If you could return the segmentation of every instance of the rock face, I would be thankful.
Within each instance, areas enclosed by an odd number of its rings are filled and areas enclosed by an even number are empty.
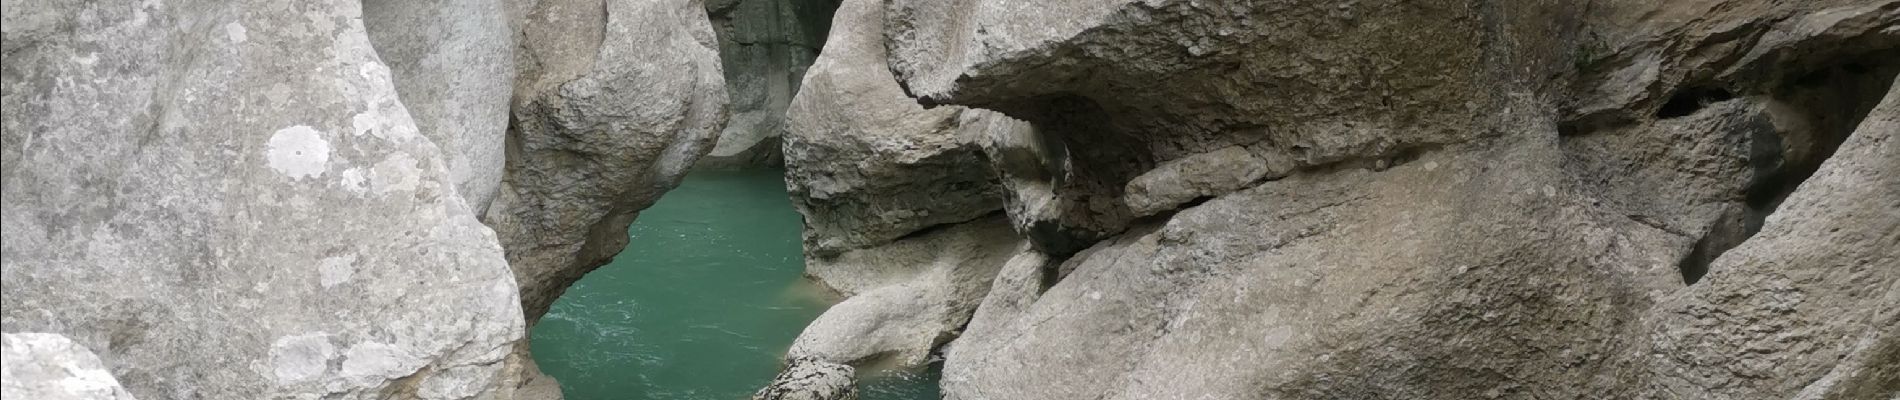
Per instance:
[[[826,40],[833,12],[842,0],[709,0],[705,4],[719,39],[719,49],[731,104],[732,120],[720,134],[717,145],[699,164],[703,168],[748,168],[777,167],[783,164],[780,148],[781,134],[786,129],[785,120],[786,109],[799,89],[801,78],[817,57]]]
[[[860,365],[873,361],[890,361],[899,366],[914,367],[925,365],[932,351],[955,335],[978,306],[1004,262],[1022,248],[1002,218],[988,218],[981,221],[962,224],[881,247],[847,253],[838,263],[811,270],[811,274],[851,297],[829,309],[802,332],[789,351],[789,357],[808,357],[834,362]]]
[[[1770,216],[1758,235],[1715,260],[1707,282],[1669,297],[1644,316],[1648,352],[1663,357],[1637,357],[1641,352],[1629,353],[1658,378],[1651,397],[1694,393],[1712,398],[1873,399],[1900,393],[1900,318],[1900,228],[1900,197],[1892,188],[1900,187],[1900,85],[1891,85],[1884,101],[1866,117],[1833,155]]]
[[[1888,106],[1875,110],[1900,68],[1900,2],[1715,0],[1669,3],[1641,2],[1374,1],[1345,4],[1281,1],[1227,3],[1122,1],[1042,2],[893,0],[886,12],[888,62],[906,91],[924,104],[987,107],[1034,125],[988,130],[987,155],[1000,172],[1012,226],[1035,246],[1005,264],[966,330],[948,349],[943,387],[950,399],[1355,398],[1879,398],[1900,391],[1892,333],[1900,292],[1893,291],[1895,194],[1867,188],[1894,186]]]
[[[994,113],[950,107],[926,110],[906,98],[889,71],[882,42],[883,10],[875,1],[849,1],[839,9],[828,46],[805,78],[804,88],[790,106],[787,116],[791,123],[786,140],[787,183],[794,205],[805,218],[807,258],[827,258],[849,250],[885,244],[926,228],[969,221],[1000,209],[1000,193],[979,145],[988,127],[977,118],[1005,118]]]
[[[513,102],[513,122],[508,131],[508,165],[499,196],[483,220],[496,230],[519,282],[523,308],[531,325],[569,285],[586,273],[606,263],[627,244],[627,228],[637,213],[676,185],[693,163],[710,149],[725,120],[726,99],[712,31],[697,0],[624,1],[545,0],[534,4],[526,13],[518,55],[520,61]]]
[[[0,394],[8,398],[51,400],[134,400],[92,352],[60,335],[41,333],[0,334],[0,363],[4,363],[0,373]]]
[[[355,2],[313,3],[292,7],[268,1],[192,1],[157,3],[7,1],[4,8],[4,140],[0,146],[0,177],[4,177],[0,283],[7,297],[0,307],[0,330],[57,333],[97,352],[129,392],[148,399],[247,398],[388,398],[459,399],[485,396],[523,325],[515,283],[493,233],[481,225],[457,189],[443,150],[419,130],[372,45]]]
[[[412,113],[421,132],[441,148],[456,188],[478,215],[484,212],[497,193],[505,164],[503,148],[510,96],[514,79],[514,32],[499,0],[449,1],[370,0],[363,2],[364,23],[380,57],[392,69],[400,98]]]

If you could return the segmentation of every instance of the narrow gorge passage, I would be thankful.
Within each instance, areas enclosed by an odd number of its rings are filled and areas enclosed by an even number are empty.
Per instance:
[[[803,278],[799,217],[787,200],[781,171],[697,172],[643,213],[629,230],[630,244],[612,263],[593,272],[571,287],[532,331],[534,356],[544,372],[560,380],[567,399],[744,399],[778,372],[781,357],[803,327],[827,308],[825,296]],[[938,399],[934,374],[894,372],[871,376],[862,386],[864,400]]]

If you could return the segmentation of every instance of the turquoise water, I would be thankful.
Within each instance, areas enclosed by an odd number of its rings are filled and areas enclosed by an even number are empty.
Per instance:
[[[775,376],[781,356],[802,329],[828,306],[827,299],[803,279],[799,216],[791,207],[779,172],[697,172],[639,216],[629,233],[632,242],[612,263],[586,276],[565,293],[532,331],[532,351],[542,370],[560,381],[567,400],[647,399],[712,400],[744,399]],[[862,400],[938,399],[935,371],[871,373],[861,385]]]

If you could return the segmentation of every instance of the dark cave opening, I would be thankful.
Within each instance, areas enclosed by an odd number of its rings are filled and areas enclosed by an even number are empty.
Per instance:
[[[1656,117],[1660,119],[1667,119],[1683,117],[1691,115],[1710,104],[1732,99],[1736,96],[1727,89],[1708,87],[1690,87],[1676,92],[1656,111]]]
[[[1788,75],[1792,77],[1769,85],[1765,90],[1767,98],[1781,110],[1776,116],[1786,128],[1756,131],[1751,141],[1750,162],[1753,173],[1743,199],[1744,208],[1740,216],[1724,216],[1678,264],[1684,285],[1693,285],[1710,273],[1710,265],[1724,253],[1761,231],[1768,217],[1804,182],[1815,174],[1826,160],[1832,157],[1886,94],[1900,70],[1900,50],[1847,57],[1847,61]],[[1658,117],[1680,112],[1692,113],[1716,99],[1734,97],[1727,92],[1693,88],[1678,92],[1658,113]]]

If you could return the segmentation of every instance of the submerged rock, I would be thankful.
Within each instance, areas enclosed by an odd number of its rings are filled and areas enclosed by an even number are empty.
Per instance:
[[[57,400],[134,400],[133,396],[126,391],[92,352],[60,335],[43,333],[4,333],[0,338],[0,361],[5,365],[0,368],[4,376],[0,378],[0,396],[16,399]]]
[[[465,399],[485,396],[523,325],[515,282],[492,231],[482,226],[457,190],[442,149],[418,128],[398,96],[391,69],[378,59],[355,2],[318,2],[294,6],[264,1],[74,2],[9,1],[4,8],[4,140],[0,140],[0,175],[4,185],[0,328],[7,332],[54,332],[96,351],[129,392],[148,399],[357,398]]]

